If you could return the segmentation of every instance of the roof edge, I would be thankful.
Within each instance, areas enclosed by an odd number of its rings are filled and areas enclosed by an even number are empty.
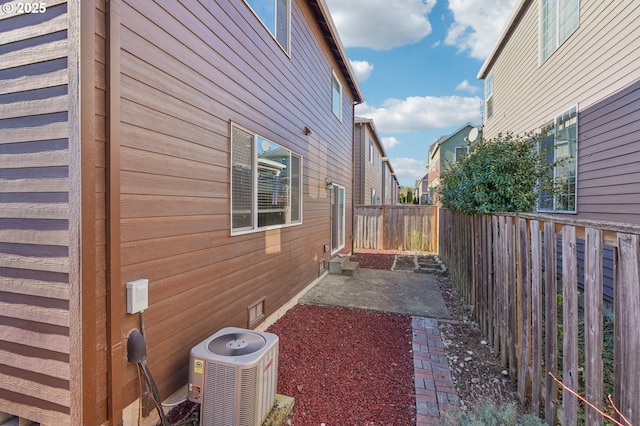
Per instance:
[[[354,124],[364,124],[369,126],[375,138],[377,144],[380,149],[381,153],[383,154],[382,157],[387,157],[387,154],[383,144],[382,143],[382,139],[378,133],[373,119],[365,117],[359,116],[354,116]]]
[[[363,102],[364,98],[342,43],[325,0],[308,0],[310,5],[315,5],[322,19],[319,23],[325,32],[325,35],[329,42],[331,49],[335,56],[338,63],[341,67],[343,72],[347,78],[349,85],[354,96],[354,103],[359,104]]]
[[[504,29],[498,41],[495,45],[492,51],[483,64],[477,76],[477,79],[484,80],[497,57],[504,47],[513,31],[532,2],[534,0],[521,0],[519,5],[514,11],[510,19]]]

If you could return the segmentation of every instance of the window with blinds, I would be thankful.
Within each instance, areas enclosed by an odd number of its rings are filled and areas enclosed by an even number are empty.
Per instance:
[[[302,158],[281,145],[233,125],[232,127],[231,148],[232,153],[231,196],[232,233],[238,233],[301,223],[302,209],[302,192],[301,177]]]

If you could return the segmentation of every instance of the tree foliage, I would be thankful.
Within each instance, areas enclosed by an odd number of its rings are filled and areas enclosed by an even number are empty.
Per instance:
[[[406,199],[406,203],[413,203],[414,198],[413,197],[413,193],[410,187],[409,189],[408,187],[407,192]]]
[[[530,135],[518,136],[508,133],[500,134],[492,140],[482,139],[469,147],[469,152],[457,162],[450,162],[445,164],[440,176],[439,194],[443,206],[452,210],[460,211],[468,215],[477,214],[487,214],[493,212],[530,212],[535,209],[538,190],[553,191],[553,183],[549,172],[555,164],[548,164],[543,153],[537,151],[536,146],[538,139]]]

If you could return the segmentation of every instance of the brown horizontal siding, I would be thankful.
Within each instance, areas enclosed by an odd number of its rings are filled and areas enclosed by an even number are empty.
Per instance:
[[[352,99],[345,85],[342,123],[331,112],[331,77],[335,64],[326,45],[318,41],[322,31],[307,22],[313,18],[305,3],[293,1],[291,57],[285,54],[243,2],[224,2],[191,3],[188,8],[174,1],[162,4],[130,2],[122,3],[120,35],[120,135],[121,283],[143,277],[149,279],[149,309],[144,312],[148,351],[148,361],[164,396],[186,382],[188,353],[192,346],[225,325],[248,326],[247,307],[264,297],[266,314],[272,313],[318,276],[319,262],[329,260],[322,246],[330,243],[329,201],[326,178],[346,187],[347,212],[351,204]],[[230,237],[229,170],[229,122],[237,123],[303,156],[303,224]],[[128,403],[139,395],[138,377],[134,368],[125,365],[123,381],[123,399]],[[125,315],[123,306],[122,335],[139,326],[137,315]],[[351,216],[346,216],[348,242],[351,234]],[[307,125],[313,133],[306,137],[301,130]]]
[[[67,58],[68,52],[67,30],[68,20],[66,3],[58,1],[48,1],[46,14],[2,15],[0,35],[0,289],[0,411],[45,424],[69,424],[71,401],[70,389],[71,371],[69,363],[70,346],[69,227],[69,159],[68,142],[69,133],[68,112],[69,107]]]
[[[95,219],[95,266],[95,301],[93,305],[95,322],[92,327],[87,327],[88,333],[94,333],[94,340],[88,343],[96,345],[93,349],[87,344],[85,350],[90,352],[84,356],[91,361],[87,365],[85,384],[88,380],[93,386],[93,395],[84,401],[84,414],[87,422],[92,421],[101,425],[109,419],[108,409],[110,403],[108,393],[108,332],[107,325],[109,321],[107,314],[108,305],[107,292],[107,173],[107,131],[106,127],[107,113],[106,53],[107,49],[107,29],[106,0],[95,0],[95,9],[84,12],[93,15],[94,49],[93,65],[95,70],[93,78],[94,90],[94,117],[95,123],[93,135],[95,151],[94,164],[86,164],[87,168],[94,169],[95,183],[94,181],[95,195],[94,211]]]

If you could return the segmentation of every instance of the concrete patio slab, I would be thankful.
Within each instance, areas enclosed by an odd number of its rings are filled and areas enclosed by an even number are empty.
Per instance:
[[[400,271],[391,271],[367,269],[361,269],[359,273],[353,276],[328,275],[312,288],[300,299],[300,303],[355,308],[384,311],[433,318],[446,319],[450,317],[440,292],[434,275]]]

